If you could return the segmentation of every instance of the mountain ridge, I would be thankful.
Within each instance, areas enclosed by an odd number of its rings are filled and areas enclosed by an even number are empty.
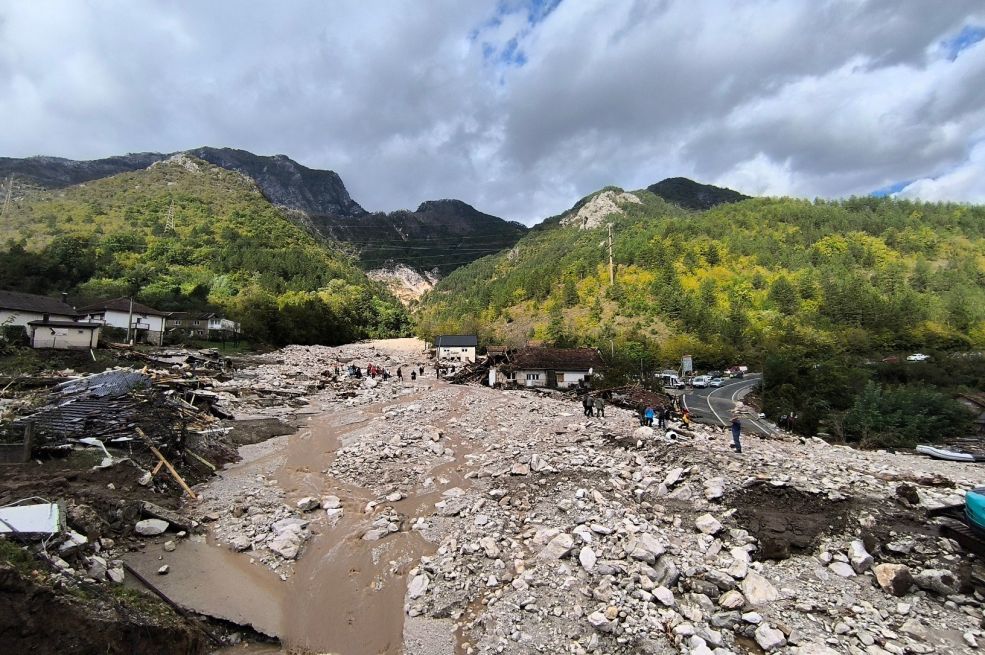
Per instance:
[[[242,149],[203,146],[173,153],[138,153],[84,161],[42,156],[21,159],[0,158],[0,176],[7,178],[12,174],[18,178],[14,183],[28,182],[43,189],[59,189],[145,168],[179,154],[192,156],[224,169],[237,172],[252,180],[268,200],[287,214],[290,219],[320,238],[348,243],[364,269],[369,270],[404,264],[421,273],[445,275],[461,265],[491,252],[492,246],[509,247],[528,230],[522,224],[481,212],[462,200],[425,200],[413,211],[406,209],[387,212],[369,212],[350,196],[340,176],[332,170],[308,168],[285,155],[258,155]],[[461,247],[481,241],[491,246],[488,250]],[[428,248],[434,252],[422,255],[422,248]]]

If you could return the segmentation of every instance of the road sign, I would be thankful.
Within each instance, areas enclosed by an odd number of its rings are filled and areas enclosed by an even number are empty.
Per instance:
[[[684,355],[682,358],[682,372],[685,374],[693,372],[693,360],[691,355]]]

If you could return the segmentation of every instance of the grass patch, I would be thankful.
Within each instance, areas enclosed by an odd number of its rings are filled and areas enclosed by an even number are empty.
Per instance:
[[[3,537],[0,541],[0,564],[8,565],[24,576],[30,576],[38,567],[38,563],[34,555],[24,548],[9,540]]]

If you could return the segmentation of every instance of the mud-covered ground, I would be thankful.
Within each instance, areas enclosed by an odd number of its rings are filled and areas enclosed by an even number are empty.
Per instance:
[[[569,653],[969,653],[977,650],[983,616],[980,565],[924,518],[927,508],[961,501],[961,493],[981,483],[978,465],[937,462],[906,453],[862,452],[816,440],[746,438],[740,455],[729,450],[730,437],[715,428],[673,426],[673,438],[640,427],[631,412],[609,407],[604,418],[585,418],[578,403],[551,394],[450,385],[436,379],[432,368],[411,381],[410,368],[425,364],[419,341],[403,340],[339,347],[290,347],[259,359],[216,390],[228,411],[245,420],[230,433],[242,458],[195,488],[200,500],[180,504],[135,483],[138,471],[119,466],[100,472],[48,465],[34,487],[54,495],[62,489],[86,501],[108,525],[105,558],[122,558],[183,605],[202,614],[244,625],[281,640],[283,652],[368,654]],[[147,499],[181,511],[199,529],[134,536],[129,504]],[[348,363],[401,367],[405,378],[332,386],[325,380]],[[32,489],[28,465],[4,473],[10,499]],[[269,652],[271,645],[239,644],[223,652]]]

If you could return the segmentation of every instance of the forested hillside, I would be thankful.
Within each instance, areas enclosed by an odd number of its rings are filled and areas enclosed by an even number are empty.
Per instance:
[[[398,302],[380,285],[369,280],[339,248],[320,242],[273,207],[249,178],[183,154],[147,168],[61,189],[41,192],[10,202],[0,226],[0,287],[36,293],[66,292],[79,301],[136,294],[136,299],[161,309],[217,307],[242,321],[246,331],[254,338],[275,343],[341,343],[368,336],[397,335],[405,328],[407,317]],[[173,229],[168,228],[168,213],[173,201]]]
[[[835,385],[835,371],[822,381],[826,366],[915,349],[962,350],[985,348],[985,208],[953,204],[928,204],[870,197],[831,202],[761,198],[717,206],[705,212],[686,211],[646,191],[637,191],[640,203],[625,202],[605,221],[613,226],[616,283],[610,286],[605,226],[590,230],[562,226],[563,216],[532,232],[507,253],[482,259],[449,275],[425,298],[418,325],[422,335],[477,330],[486,341],[520,342],[532,338],[555,343],[597,346],[636,369],[678,364],[682,354],[693,354],[699,368],[717,368],[741,362],[774,368],[772,379],[781,381],[771,398],[788,409],[800,407],[804,387]],[[803,379],[781,380],[779,370],[795,377],[801,365],[810,368]],[[847,394],[865,381],[844,381]]]

